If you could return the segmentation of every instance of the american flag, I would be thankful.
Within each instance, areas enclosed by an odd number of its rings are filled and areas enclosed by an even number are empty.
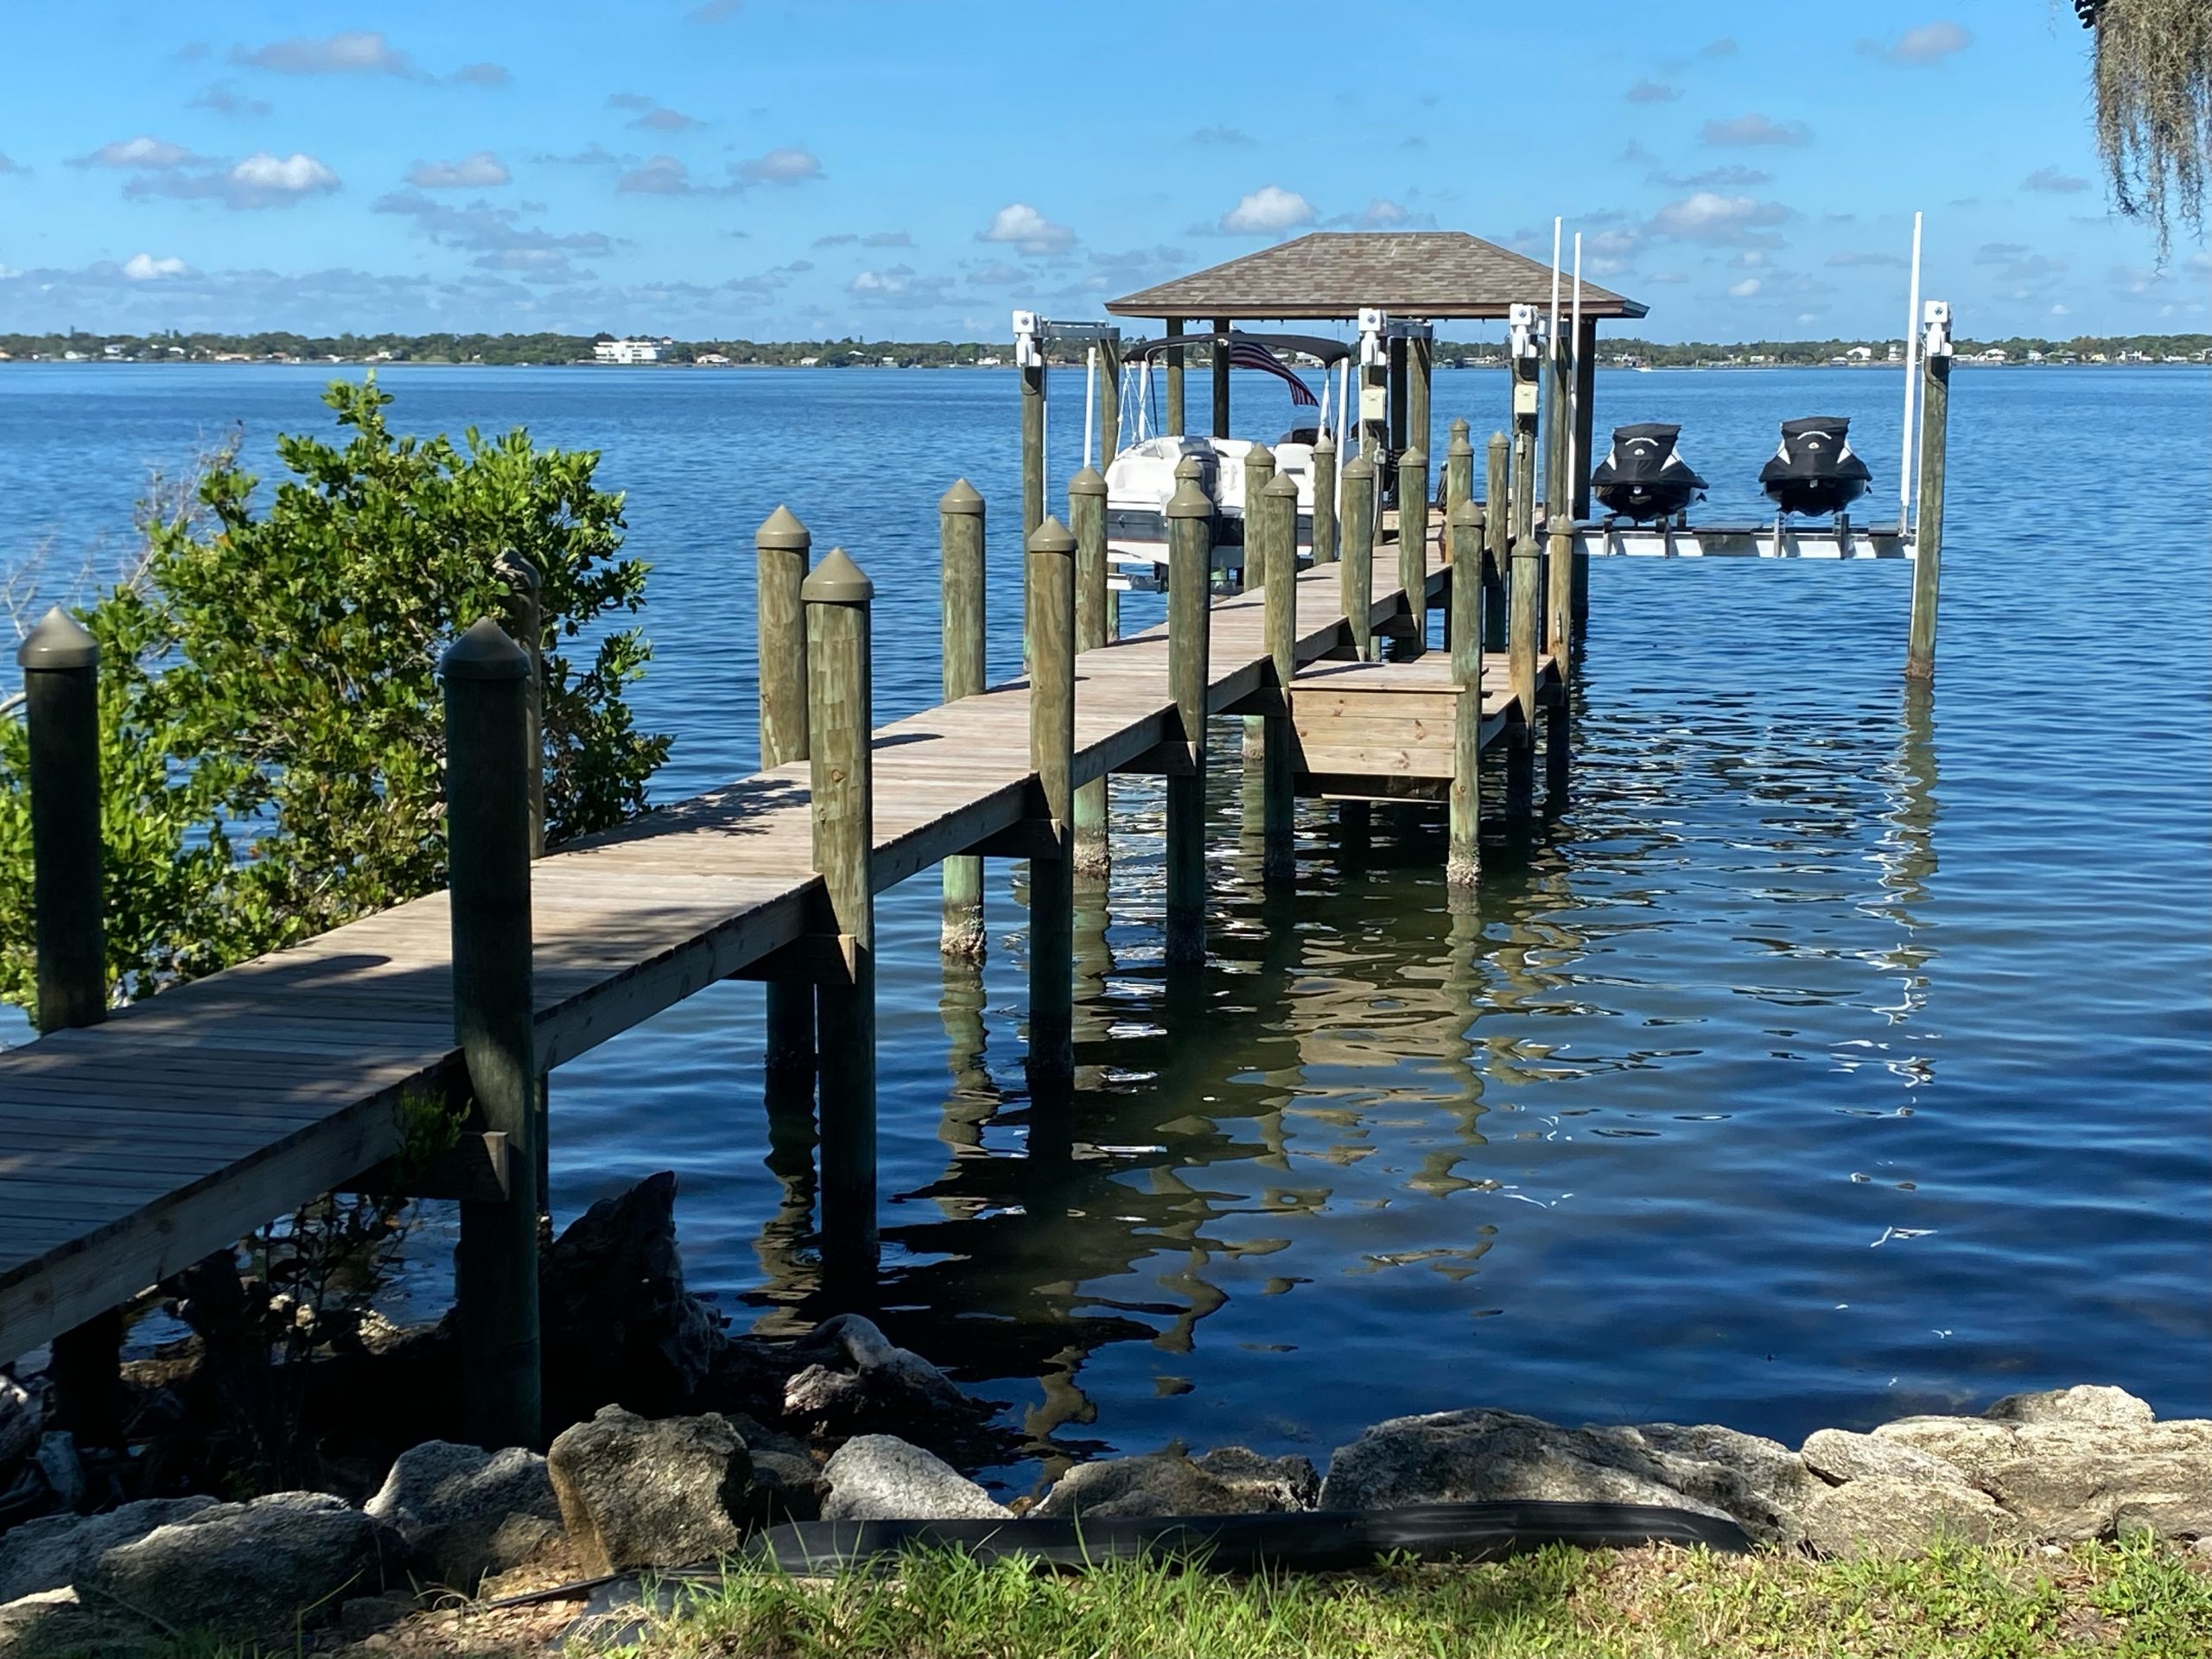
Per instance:
[[[1319,407],[1319,399],[1297,374],[1265,345],[1248,340],[1232,340],[1229,359],[1231,367],[1264,372],[1284,380],[1291,388],[1294,405],[1302,407]]]

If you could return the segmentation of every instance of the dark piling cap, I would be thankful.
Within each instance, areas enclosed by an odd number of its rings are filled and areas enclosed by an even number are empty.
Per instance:
[[[1075,537],[1056,517],[1047,516],[1030,536],[1027,544],[1029,550],[1034,552],[1071,556],[1077,547]]]
[[[811,546],[810,534],[802,522],[785,505],[779,505],[755,533],[756,549],[807,551]]]
[[[527,653],[505,633],[496,620],[486,615],[472,625],[444,652],[439,664],[441,675],[452,681],[499,682],[527,678],[531,664]]]
[[[1093,467],[1087,466],[1077,471],[1070,480],[1067,487],[1070,495],[1103,496],[1108,493],[1106,480]]]
[[[940,499],[939,510],[942,514],[982,516],[985,511],[984,499],[963,476],[957,480]]]
[[[801,599],[806,603],[862,604],[871,601],[874,594],[873,582],[841,547],[834,549],[810,571],[801,586]]]
[[[1269,497],[1288,497],[1294,500],[1298,493],[1298,486],[1295,480],[1287,474],[1277,474],[1266,486],[1262,493]]]
[[[58,604],[52,607],[22,641],[16,657],[19,666],[27,672],[73,670],[97,666],[99,652],[98,643],[87,630]]]
[[[1164,513],[1170,518],[1211,518],[1214,505],[1196,478],[1183,479],[1166,504]]]

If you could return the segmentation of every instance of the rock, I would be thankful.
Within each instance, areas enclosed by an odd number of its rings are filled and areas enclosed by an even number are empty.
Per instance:
[[[143,1654],[150,1659],[156,1650],[175,1651],[162,1641],[158,1650],[150,1630],[85,1608],[73,1589],[59,1589],[0,1603],[0,1659],[53,1659],[55,1655],[85,1655],[112,1659]]]
[[[1233,1446],[1209,1451],[1192,1460],[1198,1469],[1230,1486],[1244,1496],[1243,1510],[1251,1512],[1300,1511],[1314,1509],[1318,1502],[1321,1481],[1310,1459],[1295,1454],[1268,1458],[1241,1446]]]
[[[840,1314],[824,1322],[798,1346],[801,1353],[813,1361],[786,1382],[783,1403],[786,1414],[810,1420],[831,1434],[908,1425],[928,1425],[941,1430],[948,1421],[971,1422],[988,1414],[989,1408],[965,1395],[935,1366],[910,1351],[892,1344],[874,1324],[857,1314]]]
[[[84,1507],[86,1490],[85,1471],[72,1433],[66,1431],[50,1431],[41,1435],[32,1459],[59,1508],[75,1510]]]
[[[1876,1475],[1821,1490],[1806,1505],[1803,1515],[1806,1541],[1821,1554],[1847,1559],[1891,1558],[1920,1554],[1940,1536],[1979,1544],[2024,1542],[2025,1535],[2018,1522],[1984,1493],[1961,1484],[1928,1484]]]
[[[2155,1421],[2150,1404],[2114,1386],[2078,1385],[2057,1389],[2016,1394],[2001,1398],[1981,1414],[1990,1421],[2025,1424],[2061,1425],[2120,1430],[2148,1427]]]
[[[1823,1478],[1838,1483],[1872,1478],[1882,1478],[1927,1484],[1967,1485],[1965,1472],[1955,1464],[1904,1443],[1869,1434],[1821,1428],[1808,1437],[1801,1453],[1807,1465]]]
[[[789,1521],[819,1520],[827,1491],[821,1471],[808,1456],[777,1451],[753,1451],[754,1491],[749,1514],[763,1524],[772,1525]]]
[[[40,1395],[19,1383],[12,1376],[0,1372],[0,1475],[29,1455],[40,1441],[44,1422],[43,1402]]]
[[[887,1434],[868,1434],[849,1440],[829,1461],[821,1474],[828,1490],[820,1510],[823,1519],[1011,1520],[1013,1512],[996,1502],[980,1486],[927,1451]]]
[[[752,1465],[745,1443],[725,1420],[717,1414],[649,1421],[616,1407],[607,1407],[590,1421],[573,1426],[554,1440],[546,1462],[562,1517],[584,1574],[596,1575],[646,1567],[687,1565],[734,1552],[743,1541],[739,1521],[751,1501]]]
[[[1427,1503],[1510,1500],[1598,1502],[1671,1507],[1736,1521],[1756,1542],[1789,1541],[1802,1531],[1797,1512],[1819,1484],[1796,1456],[1776,1443],[1722,1428],[1666,1425],[1566,1428],[1518,1414],[1478,1408],[1389,1420],[1334,1454],[1319,1497],[1323,1510],[1393,1508]]]
[[[92,1516],[52,1516],[26,1522],[0,1535],[0,1604],[67,1587],[105,1551],[143,1537],[157,1528],[181,1522],[217,1505],[211,1497],[144,1499]]]
[[[332,1615],[346,1595],[373,1595],[399,1580],[404,1546],[379,1522],[328,1494],[291,1492],[269,1495],[247,1503],[215,1504],[107,1550],[76,1578],[78,1592],[88,1606],[155,1613],[168,1625],[224,1635],[283,1634]]]
[[[1287,1489],[1295,1486],[1295,1474],[1264,1475],[1251,1466],[1277,1462],[1302,1463],[1303,1459],[1266,1460],[1242,1448],[1234,1448],[1243,1458],[1221,1459],[1215,1467],[1176,1451],[1077,1465],[1066,1471],[1038,1503],[1034,1513],[1041,1516],[1149,1517],[1233,1514],[1291,1509]]]
[[[663,1171],[618,1196],[594,1204],[547,1250],[540,1285],[550,1421],[569,1421],[612,1401],[646,1414],[682,1411],[713,1370],[724,1338],[714,1311],[685,1291],[674,1221],[675,1175]]]
[[[1875,1438],[1938,1456],[1960,1467],[1969,1484],[1990,1495],[2039,1540],[2067,1541],[2146,1529],[2171,1537],[2195,1537],[2212,1533],[2212,1421],[2190,1420],[2117,1427],[1926,1415],[1885,1424],[1872,1431]]]
[[[520,1447],[490,1453],[474,1446],[434,1440],[410,1449],[395,1462],[381,1489],[364,1505],[365,1512],[393,1527],[437,1582],[471,1593],[485,1575],[512,1570],[559,1529],[560,1513],[543,1458]]]

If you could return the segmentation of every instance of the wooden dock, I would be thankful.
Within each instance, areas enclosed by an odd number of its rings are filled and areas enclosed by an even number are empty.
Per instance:
[[[320,1193],[355,1183],[401,1151],[403,1098],[417,1090],[451,1098],[467,1089],[454,1027],[450,906],[442,892],[116,1011],[104,1024],[54,1033],[0,1055],[0,1363],[15,1357],[135,1295]],[[763,976],[821,929],[822,880],[812,864],[809,765],[802,762],[767,770],[555,852],[530,866],[537,1069],[546,1071],[723,978]],[[874,886],[879,892],[960,855],[1025,856],[1043,810],[1031,757],[1029,683],[1019,679],[887,725],[874,733]],[[1390,664],[1344,661],[1351,635],[1333,563],[1299,574],[1294,721],[1313,759],[1300,784],[1303,793],[1414,795],[1452,776],[1444,656]],[[1179,734],[1166,625],[1077,655],[1073,776],[1077,785],[1117,772],[1159,772]],[[1207,707],[1218,715],[1275,701],[1262,595],[1254,593],[1211,606]],[[423,1193],[496,1198],[502,1191],[499,1137],[474,1135]],[[1486,666],[1481,693],[1484,741],[1529,727],[1500,657]],[[1376,561],[1368,624],[1376,634],[1408,632],[1410,611],[1395,559]],[[1345,715],[1362,697],[1400,700],[1404,719],[1357,734]],[[1432,544],[1422,603],[1433,608],[1451,578]],[[1540,700],[1558,695],[1551,656],[1539,654]]]

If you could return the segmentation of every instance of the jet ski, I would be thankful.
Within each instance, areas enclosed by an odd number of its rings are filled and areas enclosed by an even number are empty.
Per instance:
[[[1590,488],[1609,512],[1642,524],[1679,513],[1706,488],[1706,482],[1675,452],[1679,425],[1646,423],[1614,429],[1608,454],[1591,474]]]
[[[1848,418],[1835,416],[1811,416],[1782,422],[1778,452],[1762,468],[1759,482],[1783,514],[1828,515],[1839,513],[1869,488],[1872,478],[1866,462],[1852,451],[1847,442]]]

